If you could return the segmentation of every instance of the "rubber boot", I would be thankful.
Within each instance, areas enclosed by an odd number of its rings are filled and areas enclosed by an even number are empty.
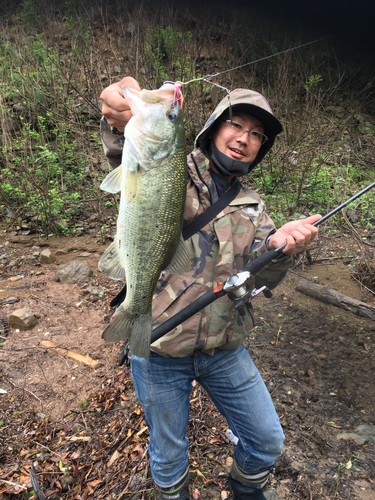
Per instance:
[[[159,494],[160,500],[189,500],[189,470],[187,469],[183,475],[175,482],[168,486],[160,486],[155,481]]]
[[[229,481],[233,496],[233,500],[267,500],[267,496],[262,492],[268,482],[270,473],[274,468],[269,468],[250,474],[244,471],[240,468],[234,459],[229,477]]]

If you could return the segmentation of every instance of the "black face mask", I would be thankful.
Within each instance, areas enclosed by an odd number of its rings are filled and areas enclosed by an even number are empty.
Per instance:
[[[233,159],[229,157],[223,153],[219,151],[215,144],[213,137],[211,141],[212,142],[213,150],[211,156],[211,158],[218,172],[224,176],[233,176],[238,177],[247,174],[251,170],[251,166],[254,162],[254,160],[250,162],[245,162]]]

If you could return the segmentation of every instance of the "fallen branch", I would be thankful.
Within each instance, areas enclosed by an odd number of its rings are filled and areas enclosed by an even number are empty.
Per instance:
[[[23,387],[21,387],[13,383],[10,379],[6,379],[10,384],[14,386],[14,387],[19,389],[25,391],[31,395],[36,399],[43,405],[42,401],[32,392]]]
[[[319,259],[315,260],[314,259],[314,263],[318,263],[323,261],[330,260],[328,261],[335,260],[339,260],[346,259],[352,261],[356,256],[354,255],[352,256],[345,256],[327,257],[323,257]]]
[[[2,479],[0,479],[0,481],[6,484],[13,486],[18,487],[22,489],[27,490],[27,487],[23,486],[24,485],[19,484],[9,481]]]
[[[349,297],[326,286],[319,285],[303,279],[296,287],[297,290],[303,293],[321,301],[349,311],[358,316],[369,318],[375,321],[375,308],[365,303]]]
[[[50,341],[41,341],[41,345],[48,348],[53,348],[57,352],[62,355],[66,355],[76,360],[89,366],[94,369],[98,368],[103,364],[93,359],[89,355],[84,355],[65,349],[59,347]]]

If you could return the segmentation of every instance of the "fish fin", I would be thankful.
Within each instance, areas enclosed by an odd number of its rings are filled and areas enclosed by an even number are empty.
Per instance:
[[[179,245],[171,261],[165,270],[170,273],[177,274],[188,271],[191,267],[190,257],[186,248],[182,235],[180,239]]]
[[[105,274],[109,277],[113,279],[120,280],[125,279],[125,270],[120,260],[118,248],[117,237],[115,239],[104,252],[99,262],[98,266],[99,270]]]
[[[131,328],[129,339],[129,345],[131,354],[140,357],[144,358],[148,360],[150,353],[150,343],[152,327],[152,320],[151,309],[149,313],[139,315],[135,320]]]
[[[127,202],[130,203],[136,197],[137,193],[137,188],[138,172],[136,171],[129,170],[127,173],[125,188],[125,191],[124,191]]]
[[[109,173],[103,181],[100,186],[100,190],[106,191],[110,193],[117,193],[121,191],[122,171],[122,165],[121,165]]]
[[[102,337],[104,341],[113,343],[121,341],[129,338],[130,333],[135,317],[131,315],[123,308],[119,307],[115,312],[112,317],[110,322],[107,326],[103,332]]]
[[[150,349],[150,342],[152,327],[152,317],[151,312],[137,316],[130,315],[125,309],[120,307],[114,314],[110,322],[103,332],[102,337],[104,341],[114,343],[128,338],[129,342],[130,352],[138,357],[149,359]]]

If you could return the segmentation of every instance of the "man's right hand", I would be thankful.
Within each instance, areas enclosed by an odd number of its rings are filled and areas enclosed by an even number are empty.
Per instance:
[[[105,88],[102,92],[100,96],[102,103],[102,113],[105,117],[110,125],[117,128],[119,131],[123,132],[126,125],[132,116],[131,111],[123,95],[123,89],[126,87],[130,87],[141,90],[137,81],[131,77],[124,77],[121,81],[113,84]]]

